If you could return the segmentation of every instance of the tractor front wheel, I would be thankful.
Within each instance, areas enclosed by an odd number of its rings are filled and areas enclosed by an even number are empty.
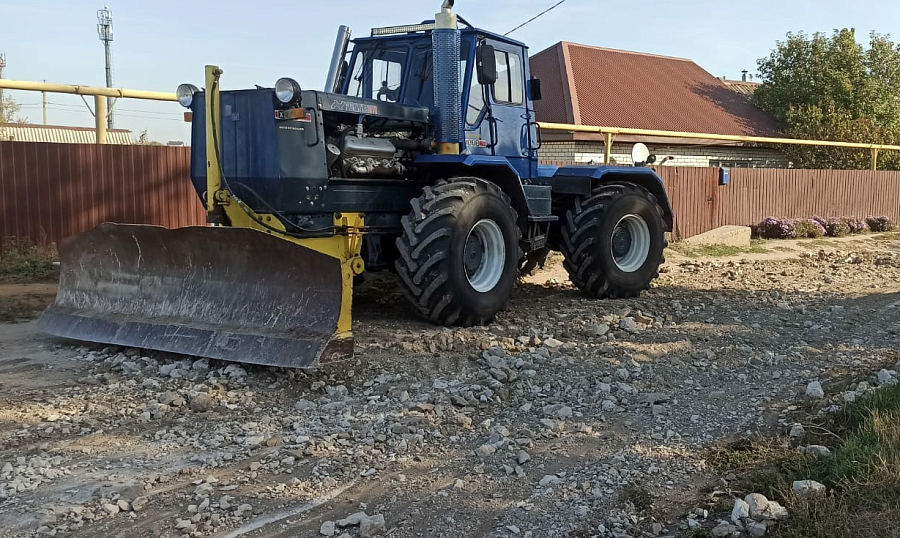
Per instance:
[[[658,275],[659,266],[664,262],[663,252],[666,246],[663,212],[655,197],[644,188],[631,184],[614,184],[597,187],[589,197],[576,199],[567,213],[562,228],[562,250],[565,259],[564,264],[573,283],[587,296],[597,298],[626,298],[638,296]]]
[[[476,178],[455,178],[424,189],[421,196],[411,201],[412,211],[402,219],[403,233],[397,240],[399,255],[396,266],[406,296],[421,315],[436,324],[463,326],[479,325],[489,322],[507,303],[517,276],[517,266],[521,256],[519,247],[520,231],[517,225],[517,215],[507,195],[495,184]]]

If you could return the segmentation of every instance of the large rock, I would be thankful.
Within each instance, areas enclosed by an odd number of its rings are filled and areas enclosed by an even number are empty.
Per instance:
[[[827,447],[820,445],[810,445],[805,447],[801,447],[800,450],[802,453],[820,458],[830,457],[831,451]]]
[[[360,522],[360,534],[361,538],[371,538],[382,535],[386,529],[386,524],[384,516],[381,514],[376,514],[365,519]]]
[[[824,391],[820,382],[814,381],[808,384],[806,391],[806,396],[811,399],[820,399],[824,398]]]
[[[732,511],[731,516],[732,521],[739,523],[744,519],[749,518],[749,512],[750,508],[748,503],[741,499],[735,499],[735,503]]]
[[[779,521],[787,519],[789,516],[788,510],[777,502],[775,501],[769,501],[767,508],[761,514],[765,519]]]
[[[718,538],[729,538],[733,536],[738,532],[738,528],[736,526],[726,523],[721,523],[710,531],[711,536]]]
[[[706,246],[717,245],[748,248],[751,244],[751,228],[742,226],[724,226],[687,239],[683,241],[685,245],[698,246]]]
[[[793,490],[795,494],[801,497],[808,497],[823,494],[825,493],[826,489],[825,485],[813,480],[793,481]]]
[[[206,393],[199,393],[191,399],[189,406],[192,411],[199,413],[203,413],[208,411],[211,404],[211,400],[210,396]]]
[[[750,517],[755,519],[761,516],[768,507],[769,505],[769,500],[761,494],[755,493],[747,495],[744,500],[748,504]]]
[[[358,525],[364,520],[370,517],[364,512],[358,512],[336,522],[337,526],[341,528]]]

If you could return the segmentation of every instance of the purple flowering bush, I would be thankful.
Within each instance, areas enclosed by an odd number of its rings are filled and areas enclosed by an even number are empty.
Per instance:
[[[851,235],[852,231],[849,223],[849,219],[839,218],[833,218],[827,220],[824,225],[826,231],[826,235],[830,237],[843,237]]]
[[[869,229],[873,232],[887,232],[894,231],[896,227],[893,221],[887,216],[870,216],[866,219]]]
[[[753,235],[758,238],[769,239],[791,239],[796,237],[795,226],[795,221],[791,220],[778,219],[774,217],[768,217],[757,225],[753,227]]]
[[[868,231],[869,227],[867,223],[864,219],[854,218],[844,218],[845,221],[850,229],[850,233],[854,235],[864,233]]]
[[[826,236],[826,228],[819,222],[813,219],[802,219],[795,222],[794,228],[795,230],[795,237],[800,238],[820,238]]]
[[[819,238],[824,236],[833,237],[842,237],[850,235],[864,233],[869,231],[878,232],[894,231],[900,229],[888,216],[870,217],[863,219],[853,217],[825,218],[817,216],[807,219],[780,219],[773,217],[768,217],[757,225],[752,226],[753,236],[757,238],[770,239]]]

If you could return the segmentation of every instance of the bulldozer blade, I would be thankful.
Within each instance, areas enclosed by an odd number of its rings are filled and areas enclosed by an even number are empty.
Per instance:
[[[154,226],[104,224],[92,230],[63,241],[60,246],[61,276],[57,300],[43,313],[37,327],[52,335],[78,340],[112,344],[261,365],[302,368],[353,357],[353,341],[349,334],[337,334],[344,285],[341,260],[264,233],[248,229],[216,227],[191,227],[172,230]]]

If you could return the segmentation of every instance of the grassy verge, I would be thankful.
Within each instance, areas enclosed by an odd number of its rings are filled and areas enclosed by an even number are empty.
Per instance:
[[[695,246],[686,244],[682,242],[669,244],[670,249],[685,256],[694,258],[699,257],[728,257],[746,254],[764,254],[770,252],[764,245],[766,242],[762,240],[753,240],[750,247],[741,247],[721,245],[715,245]]]
[[[781,503],[790,511],[790,518],[781,524],[774,536],[781,538],[835,538],[842,537],[871,538],[900,535],[900,385],[882,388],[852,404],[826,424],[808,427],[802,443],[830,446],[831,456],[817,458],[800,453],[797,449],[779,440],[763,439],[746,440],[716,451],[711,458],[712,465],[721,474],[735,473],[739,478],[731,487],[744,493],[757,492]],[[815,480],[828,486],[829,494],[823,497],[807,500],[800,499],[792,493],[793,480]]]
[[[50,304],[54,301],[54,295],[51,291],[47,293],[30,293],[11,296],[0,296],[0,323],[9,323],[29,320],[36,317]]]
[[[0,246],[0,282],[9,283],[49,282],[59,279],[59,268],[57,264],[57,254],[54,248],[38,246],[26,240],[5,239]]]
[[[872,236],[872,239],[878,241],[900,241],[900,232],[887,232],[889,233],[884,233]]]

